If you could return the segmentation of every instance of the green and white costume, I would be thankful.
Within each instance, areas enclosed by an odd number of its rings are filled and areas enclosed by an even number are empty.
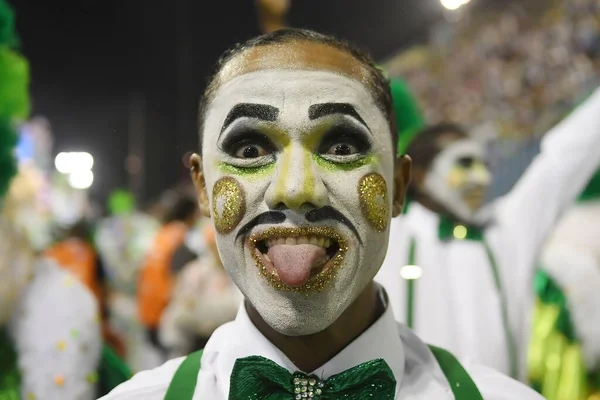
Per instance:
[[[312,389],[314,399],[363,399],[369,396],[379,399],[434,399],[539,400],[540,396],[524,386],[488,368],[467,364],[463,366],[449,353],[443,350],[429,347],[408,329],[396,322],[390,308],[366,331],[326,364],[306,376],[300,376],[292,361],[287,358],[256,329],[242,306],[235,321],[220,327],[213,335],[200,357],[200,353],[170,361],[156,369],[138,374],[132,380],[116,389],[101,400],[160,400],[164,399],[191,400],[209,399],[214,400],[237,399],[294,399],[303,394],[302,379],[307,381],[305,393],[309,393],[310,381],[315,376]],[[363,370],[364,380],[356,379],[349,383],[348,375],[356,372],[355,367]],[[377,386],[380,391],[370,392],[370,384]],[[301,379],[294,385],[294,377]]]

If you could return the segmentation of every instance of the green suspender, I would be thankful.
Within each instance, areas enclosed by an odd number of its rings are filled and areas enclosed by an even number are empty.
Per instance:
[[[476,385],[462,366],[451,353],[443,349],[429,345],[429,348],[433,353],[444,374],[447,379],[456,400],[484,400]]]
[[[413,329],[414,321],[414,300],[415,296],[414,291],[415,283],[415,279],[407,279],[407,297],[408,295],[407,304],[407,324],[409,328]],[[415,265],[415,256],[416,242],[413,236],[411,238],[409,252],[409,256],[408,265]]]
[[[508,305],[505,292],[503,288],[499,270],[495,258],[491,249],[485,240],[482,241],[485,248],[488,259],[492,269],[496,288],[500,296],[501,311],[503,322],[503,326],[507,343],[509,355],[509,360],[510,376],[515,379],[518,379],[518,372],[517,355],[515,339],[510,330],[510,323],[508,313]]]
[[[476,385],[468,374],[452,354],[440,348],[429,346],[429,347],[441,368],[450,386],[456,400],[484,400]],[[164,400],[192,400],[197,383],[197,379],[201,365],[202,349],[188,356],[180,366],[176,372],[165,396]]]
[[[500,297],[501,311],[504,331],[508,347],[510,368],[510,376],[515,379],[518,378],[518,370],[516,348],[515,341],[509,327],[508,307],[507,303],[506,294],[503,289],[502,283],[497,264],[493,253],[485,240],[482,240],[491,268],[496,288]],[[415,293],[416,279],[407,279],[407,324],[409,328],[414,329],[414,313]],[[409,253],[408,265],[416,265],[416,241],[414,237],[411,237]]]
[[[167,400],[192,400],[197,382],[197,379],[200,369],[203,350],[199,350],[186,357],[186,358],[177,370],[170,384],[164,399]]]

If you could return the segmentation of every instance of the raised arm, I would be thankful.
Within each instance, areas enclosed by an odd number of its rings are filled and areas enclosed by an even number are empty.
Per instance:
[[[533,270],[535,257],[560,216],[575,200],[600,164],[600,89],[597,89],[580,107],[545,135],[541,144],[541,152],[533,161],[512,191],[499,201],[497,212],[497,220],[513,238],[518,237],[516,241],[522,256],[528,258],[527,263]]]

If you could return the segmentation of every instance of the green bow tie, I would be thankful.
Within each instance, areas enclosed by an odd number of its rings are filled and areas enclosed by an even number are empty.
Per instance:
[[[17,356],[7,331],[4,329],[0,328],[0,399],[18,400],[20,397],[20,385],[21,377],[17,365]]]
[[[450,219],[444,216],[440,216],[440,220],[438,228],[438,236],[440,240],[447,241],[456,239],[461,240],[466,240],[483,241],[483,233],[484,229],[480,227],[466,225],[457,223]]]
[[[292,374],[287,370],[268,359],[258,356],[251,356],[236,360],[231,376],[229,400],[291,400],[295,399],[334,400],[340,399],[351,400],[368,399],[389,400],[394,399],[396,382],[391,370],[385,361],[381,359],[370,361],[357,366],[324,380],[298,372]]]

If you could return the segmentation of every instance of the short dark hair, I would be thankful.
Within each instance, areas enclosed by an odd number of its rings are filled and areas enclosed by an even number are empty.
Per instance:
[[[428,169],[435,157],[443,148],[442,138],[449,138],[453,136],[458,139],[468,137],[468,132],[458,124],[445,122],[427,127],[420,131],[408,146],[406,152],[411,158],[415,167],[419,167],[424,169]]]
[[[204,126],[207,109],[218,86],[218,75],[226,64],[240,54],[247,50],[258,47],[293,42],[310,42],[327,45],[352,55],[358,61],[364,65],[368,73],[369,85],[375,101],[377,105],[388,121],[392,138],[394,153],[397,148],[398,138],[397,128],[390,89],[389,82],[383,72],[378,68],[369,55],[363,52],[354,46],[344,41],[331,36],[304,29],[286,28],[262,35],[238,44],[223,54],[217,62],[214,72],[204,93],[200,104],[199,115],[200,153],[202,155]]]

